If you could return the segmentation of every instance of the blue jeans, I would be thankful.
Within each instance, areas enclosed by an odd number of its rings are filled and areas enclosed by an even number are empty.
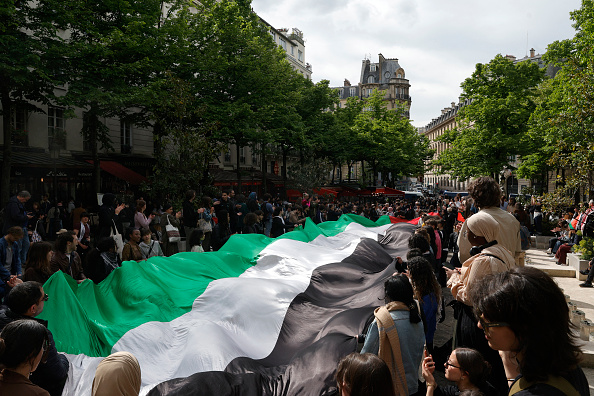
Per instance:
[[[29,250],[30,242],[28,234],[28,230],[25,226],[23,229],[24,234],[23,238],[18,241],[18,243],[20,254],[21,264],[23,268],[26,262],[28,250]]]
[[[272,219],[265,221],[265,235],[269,237],[270,237],[271,230],[272,224]]]

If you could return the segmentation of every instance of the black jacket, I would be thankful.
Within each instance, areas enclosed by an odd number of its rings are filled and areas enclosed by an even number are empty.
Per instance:
[[[4,235],[8,234],[8,229],[14,226],[19,226],[25,228],[27,227],[28,221],[27,212],[23,204],[18,200],[17,196],[12,196],[9,200],[5,209],[4,217],[3,234]]]
[[[183,223],[185,227],[196,228],[198,221],[198,215],[197,211],[192,202],[185,200],[182,205]],[[189,238],[189,234],[187,237]]]
[[[48,328],[49,347],[48,357],[46,363],[40,363],[36,371],[31,374],[30,379],[33,383],[48,391],[53,396],[61,395],[64,385],[68,375],[69,363],[67,359],[64,355],[58,354],[51,331]],[[0,331],[7,325],[12,322],[21,319],[30,320],[34,320],[43,325],[47,328],[48,322],[40,319],[13,313],[8,307],[4,310],[0,311]]]
[[[277,216],[278,217],[273,217],[272,221],[272,225],[270,235],[271,237],[275,238],[285,233],[287,229],[293,227],[293,224],[286,222],[284,225],[281,218]]]

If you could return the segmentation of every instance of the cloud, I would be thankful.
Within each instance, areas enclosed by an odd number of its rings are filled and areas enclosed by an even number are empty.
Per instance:
[[[503,0],[496,2],[469,0],[427,0],[423,1],[407,0],[295,0],[253,0],[252,6],[258,14],[275,27],[297,27],[303,32],[306,40],[306,61],[312,64],[314,81],[329,79],[333,86],[340,86],[346,77],[354,84],[358,83],[362,60],[367,56],[376,61],[379,52],[388,58],[398,58],[410,81],[412,98],[411,117],[415,126],[423,126],[439,115],[442,109],[457,99],[460,93],[460,83],[472,73],[476,63],[486,63],[499,53],[524,57],[532,47],[539,53],[545,53],[547,45],[553,41],[573,37],[569,12],[580,7],[581,0]]]

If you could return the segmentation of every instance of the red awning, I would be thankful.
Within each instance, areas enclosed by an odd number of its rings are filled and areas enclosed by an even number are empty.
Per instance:
[[[133,185],[140,185],[143,181],[147,181],[147,178],[132,170],[114,161],[100,160],[100,169],[118,178],[128,182]],[[87,160],[87,162],[93,164],[93,160]]]
[[[338,195],[338,192],[328,188],[326,188],[322,187],[318,189],[314,189],[313,192],[316,194],[325,196],[326,195],[331,195],[335,197]]]

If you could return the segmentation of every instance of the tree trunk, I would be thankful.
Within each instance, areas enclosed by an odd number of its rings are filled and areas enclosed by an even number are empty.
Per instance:
[[[267,170],[267,162],[265,159],[265,155],[264,150],[263,148],[262,155],[261,165],[262,177],[262,181],[261,179],[262,185],[262,195],[266,193],[267,189],[267,176],[266,178]]]
[[[91,146],[91,154],[93,162],[93,190],[95,195],[101,192],[101,172],[99,156],[98,139],[98,130],[97,130],[99,121],[97,115],[94,113],[92,107],[89,112],[89,117],[93,117],[89,120],[90,126],[88,129],[89,136],[88,136]]]
[[[282,149],[282,167],[281,171],[283,182],[286,191],[287,181],[287,162],[288,148],[284,147]]]
[[[237,166],[236,172],[237,174],[237,182],[238,182],[236,194],[241,194],[241,189],[242,191],[241,184],[241,178],[240,159],[240,150],[241,148],[239,142],[236,142],[236,146]]]
[[[0,197],[1,208],[4,208],[10,197],[10,186],[12,157],[12,127],[11,123],[12,103],[10,99],[9,93],[7,90],[3,90],[1,100],[3,111],[3,128],[4,136],[3,157],[1,178],[0,187],[1,194]]]

